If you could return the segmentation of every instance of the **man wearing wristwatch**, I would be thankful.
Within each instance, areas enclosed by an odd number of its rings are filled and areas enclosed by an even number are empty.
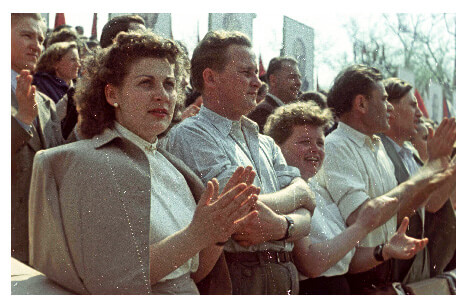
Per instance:
[[[258,66],[249,38],[238,32],[215,32],[208,33],[195,49],[191,61],[192,85],[203,95],[203,105],[197,115],[187,119],[172,128],[168,135],[167,150],[184,161],[205,183],[212,177],[218,178],[221,189],[238,166],[251,166],[256,173],[253,184],[262,189],[251,219],[239,222],[237,232],[225,245],[224,250],[232,284],[233,294],[298,294],[298,272],[290,257],[294,241],[309,234],[311,215],[314,209],[314,196],[296,168],[288,166],[280,150],[272,139],[259,133],[257,124],[244,116],[256,107],[256,95],[261,83],[258,77]]]
[[[380,138],[374,134],[386,132],[389,128],[389,119],[394,108],[388,101],[388,95],[382,82],[383,77],[380,71],[375,68],[364,65],[352,65],[338,74],[329,93],[327,103],[339,119],[338,128],[328,135],[325,140],[326,154],[321,170],[315,176],[319,186],[323,188],[338,207],[348,227],[354,224],[365,205],[380,196],[394,197],[399,201],[390,206],[382,207],[378,212],[381,217],[377,227],[360,242],[358,247],[373,255],[375,261],[386,261],[361,273],[346,276],[353,294],[383,294],[391,288],[391,275],[392,265],[390,260],[386,260],[386,247],[380,245],[388,242],[398,225],[403,226],[408,217],[412,216],[418,208],[423,206],[431,192],[437,184],[433,177],[422,179],[414,177],[398,185],[395,175],[394,166],[385,150]],[[425,171],[436,173],[438,160],[432,160],[426,167]],[[455,174],[454,168],[446,171],[444,180]],[[455,130],[454,137],[445,138],[440,142],[455,143]],[[359,260],[354,257],[348,272],[352,272],[352,266],[358,264]],[[445,165],[438,170],[446,170]]]

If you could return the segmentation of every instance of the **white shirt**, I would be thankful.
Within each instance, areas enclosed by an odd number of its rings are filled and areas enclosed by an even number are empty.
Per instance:
[[[337,205],[344,220],[364,202],[382,195],[388,192],[397,186],[397,182],[393,165],[389,158],[379,137],[374,134],[371,138],[347,125],[343,122],[339,122],[337,129],[327,136],[325,140],[326,155],[321,169],[316,175],[316,180],[329,194],[332,200],[327,200]],[[384,224],[369,233],[365,239],[360,242],[360,246],[367,247],[373,247],[388,241],[396,230],[397,220],[396,214]]]
[[[326,199],[327,191],[317,184],[313,176],[308,182],[309,186],[315,194],[316,202],[316,207],[311,220],[311,229],[309,235],[312,243],[318,243],[333,239],[338,235],[345,231],[346,225],[336,204],[330,202],[331,198],[328,196]],[[356,248],[352,248],[345,256],[329,269],[320,275],[321,276],[329,277],[342,275],[348,272],[349,265],[355,253]],[[308,279],[309,278],[301,274],[300,275],[300,280]]]
[[[191,221],[197,205],[183,175],[161,154],[156,150],[157,140],[153,145],[133,133],[115,121],[115,128],[123,137],[129,140],[143,150],[149,160],[151,179],[151,197],[150,220],[150,228],[149,241],[150,245],[159,242],[169,236],[186,227]],[[199,261],[199,255],[197,254],[160,281],[177,278],[189,272],[194,272],[198,269]]]
[[[261,188],[261,193],[273,193],[289,185],[294,178],[301,176],[298,169],[287,164],[279,148],[272,138],[258,133],[258,124],[243,116],[239,122],[232,121],[202,106],[198,114],[185,120],[172,128],[167,136],[168,140],[166,149],[183,161],[200,177],[205,184],[214,177],[218,179],[221,190],[238,166],[246,166],[251,165],[257,174],[253,184]],[[229,241],[225,246],[225,250],[230,252],[247,251],[262,251],[268,249],[279,251],[292,251],[293,243],[282,241],[274,241],[251,246],[246,248],[239,245],[234,241]]]

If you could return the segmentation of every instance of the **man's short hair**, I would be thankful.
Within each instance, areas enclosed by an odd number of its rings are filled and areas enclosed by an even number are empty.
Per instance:
[[[251,42],[247,35],[236,31],[229,32],[225,31],[209,31],[199,43],[195,49],[191,61],[191,78],[193,87],[198,91],[202,93],[204,86],[203,73],[206,68],[210,68],[216,71],[222,71],[225,67],[228,61],[226,50],[232,45],[239,45],[251,48],[252,46]]]
[[[79,46],[80,48],[81,42],[79,35],[76,31],[76,30],[70,27],[62,27],[60,30],[56,31],[55,30],[51,33],[49,38],[47,39],[46,48],[47,48],[52,45],[59,42],[76,42]]]
[[[375,87],[377,82],[382,81],[383,77],[381,73],[378,69],[364,65],[359,64],[357,65],[353,65],[348,67],[339,73],[335,79],[332,87],[329,92],[327,99],[328,107],[332,109],[336,116],[340,116],[352,110],[352,100],[358,95],[365,95],[369,96]]]
[[[392,103],[399,103],[400,99],[406,95],[413,88],[411,84],[405,81],[395,77],[391,77],[384,80],[383,81],[386,91],[388,95],[388,100]]]
[[[103,49],[111,45],[118,33],[123,32],[128,32],[131,23],[138,23],[145,26],[145,21],[141,16],[137,15],[123,15],[121,16],[117,16],[108,21],[103,27],[100,40],[100,44]]]
[[[323,130],[330,124],[333,118],[332,113],[328,108],[323,109],[311,100],[306,102],[300,102],[292,103],[276,108],[274,112],[269,116],[264,127],[264,133],[274,139],[276,143],[281,145],[292,135],[294,126],[309,125],[319,127],[323,127]]]
[[[298,65],[298,64],[297,60],[291,57],[281,56],[283,57],[277,57],[273,58],[270,60],[266,74],[266,79],[269,84],[270,76],[271,75],[282,69],[282,64],[286,62],[288,62],[294,65]]]
[[[43,21],[42,15],[39,13],[11,13],[11,25],[15,24],[17,21],[18,20],[24,18],[32,18],[38,21]]]
[[[318,104],[322,109],[327,108],[327,97],[323,94],[321,92],[313,91],[307,91],[309,92],[302,93],[299,98],[300,101],[309,101],[311,100]]]

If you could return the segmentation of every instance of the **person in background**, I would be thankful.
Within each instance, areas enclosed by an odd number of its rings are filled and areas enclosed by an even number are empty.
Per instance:
[[[74,81],[78,76],[79,71],[81,67],[80,59],[78,51],[78,45],[74,42],[60,42],[51,45],[46,49],[39,59],[36,68],[36,72],[34,75],[33,83],[40,91],[48,96],[56,103],[66,94],[69,88],[74,86]]]
[[[264,101],[269,90],[267,83],[263,82],[261,82],[261,86],[258,90],[256,101],[257,104],[259,104]]]
[[[416,155],[417,157],[421,162],[423,164],[428,161],[427,143],[429,131],[425,122],[421,119],[416,128],[416,133],[411,140],[411,142],[414,147],[417,151]]]
[[[308,101],[313,101],[319,106],[323,109],[327,108],[327,102],[326,104],[327,98],[323,93],[316,91],[309,91],[301,94],[300,95],[299,100],[303,102]]]
[[[100,46],[103,48],[110,46],[118,33],[122,32],[137,31],[142,31],[146,30],[145,23],[144,19],[137,15],[120,15],[122,16],[117,16],[111,19],[106,23],[102,29],[100,40]]]
[[[110,47],[101,50],[90,64],[77,89],[76,97],[79,113],[79,130],[84,139],[51,150],[41,151],[35,156],[30,197],[30,230],[31,264],[48,277],[68,289],[81,294],[200,294],[195,282],[203,280],[216,265],[222,254],[223,244],[237,229],[237,220],[250,219],[256,214],[249,214],[259,191],[252,183],[255,175],[251,168],[238,168],[220,193],[217,179],[208,181],[205,192],[201,182],[182,162],[158,147],[158,136],[170,125],[181,80],[179,65],[185,65],[181,60],[181,51],[173,41],[160,38],[150,33],[121,33]],[[226,293],[230,286],[221,283],[213,285]]]
[[[298,100],[301,84],[301,77],[297,62],[294,58],[288,57],[276,57],[270,60],[266,74],[266,78],[268,83],[269,89],[264,102],[256,106],[256,108],[247,116],[258,124],[260,132],[263,133],[263,128],[268,116],[278,107]]]

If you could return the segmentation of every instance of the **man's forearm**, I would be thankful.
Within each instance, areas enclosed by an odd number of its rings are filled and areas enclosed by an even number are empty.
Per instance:
[[[310,212],[306,209],[302,208],[300,208],[295,211],[294,212],[287,215],[288,216],[293,219],[294,223],[294,226],[295,230],[291,237],[287,239],[288,242],[292,242],[300,239],[308,235],[310,231],[311,227],[311,216]]]
[[[302,178],[297,178],[292,181],[290,185],[283,189],[274,193],[264,194],[259,195],[259,200],[266,204],[267,206],[275,212],[281,214],[287,214],[292,212],[302,207],[307,209],[312,214],[314,210],[315,204],[315,199],[314,194],[311,190],[308,185]]]
[[[433,213],[434,213],[441,209],[446,202],[450,197],[455,190],[456,184],[456,180],[454,176],[453,178],[442,185],[431,194],[429,198],[425,207],[428,212]]]

